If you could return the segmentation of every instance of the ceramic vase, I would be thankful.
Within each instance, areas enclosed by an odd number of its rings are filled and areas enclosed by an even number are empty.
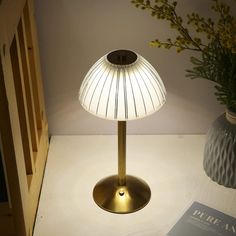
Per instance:
[[[204,160],[203,164],[206,174],[214,181],[223,186],[236,189],[236,113],[227,110],[225,113],[220,116],[214,121],[207,134],[205,147],[204,152]]]

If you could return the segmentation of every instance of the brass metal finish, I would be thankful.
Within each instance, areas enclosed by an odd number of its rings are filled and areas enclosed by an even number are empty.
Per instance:
[[[138,178],[132,176],[126,175],[126,184],[122,186],[119,185],[118,180],[118,176],[114,175],[104,179],[98,182],[95,187],[93,191],[93,197],[97,205],[103,209],[110,212],[122,214],[135,212],[143,208],[149,201],[151,196],[151,192],[149,186],[142,180]]]
[[[118,177],[119,185],[125,185],[126,181],[126,121],[118,121]]]
[[[141,209],[149,202],[151,195],[151,191],[147,183],[140,179],[130,175],[126,175],[126,121],[118,121],[118,175],[111,176],[101,180],[96,185],[93,191],[93,196],[94,200],[98,206],[107,211],[120,214],[131,213]]]

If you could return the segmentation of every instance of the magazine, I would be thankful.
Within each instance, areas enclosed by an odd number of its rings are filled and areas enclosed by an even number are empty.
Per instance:
[[[168,233],[167,236],[236,236],[236,218],[225,214],[217,210],[197,202],[194,202]]]

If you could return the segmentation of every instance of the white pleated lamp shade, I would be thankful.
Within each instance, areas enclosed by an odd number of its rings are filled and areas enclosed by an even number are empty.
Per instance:
[[[94,115],[105,119],[122,121],[142,118],[151,114],[160,109],[166,100],[166,91],[163,83],[159,75],[152,65],[140,55],[128,50],[116,50],[100,58],[90,69],[84,79],[80,88],[79,95],[79,100],[84,109]]]

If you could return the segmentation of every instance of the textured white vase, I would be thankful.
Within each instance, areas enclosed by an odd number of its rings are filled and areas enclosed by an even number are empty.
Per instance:
[[[226,113],[223,114],[214,121],[207,134],[205,147],[204,154],[204,160],[203,164],[206,174],[214,181],[223,186],[236,189],[236,114],[227,110]]]

